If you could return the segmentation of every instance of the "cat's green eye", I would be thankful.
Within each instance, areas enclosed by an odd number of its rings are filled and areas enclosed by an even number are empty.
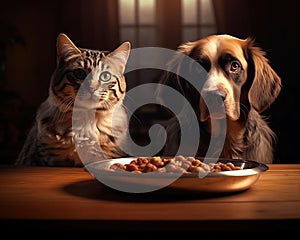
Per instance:
[[[101,81],[106,82],[110,80],[111,78],[111,73],[110,73],[107,71],[101,73],[99,78],[100,80]]]
[[[87,76],[85,71],[83,69],[79,68],[77,70],[76,68],[73,72],[74,76],[78,79],[80,80],[84,80],[86,77]]]

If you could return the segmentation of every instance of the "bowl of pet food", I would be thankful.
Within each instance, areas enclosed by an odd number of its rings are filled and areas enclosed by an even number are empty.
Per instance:
[[[262,163],[252,160],[214,158],[199,158],[179,155],[175,156],[131,157],[110,159],[98,161],[85,165],[86,170],[90,172],[97,180],[108,187],[119,191],[131,193],[142,193],[151,192],[163,189],[167,189],[177,191],[193,191],[209,193],[227,193],[243,191],[251,187],[259,178],[262,173],[268,170],[268,166]]]

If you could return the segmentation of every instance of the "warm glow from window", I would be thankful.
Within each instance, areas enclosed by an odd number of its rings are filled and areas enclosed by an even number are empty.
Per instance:
[[[155,34],[155,4],[156,0],[118,0],[119,6],[120,28],[120,40],[123,41],[130,40],[133,46],[134,47],[140,47],[151,46],[155,45],[156,38]]]
[[[164,1],[162,0],[118,0],[118,4],[120,27],[120,41],[124,41],[129,40],[132,44],[133,47],[139,47],[156,46],[157,34],[156,9],[156,5],[157,1]],[[182,16],[181,22],[181,26],[179,25],[170,26],[170,30],[181,32],[181,42],[196,40],[205,36],[216,33],[216,25],[213,4],[213,0],[181,0],[181,10],[179,6],[178,9],[178,17]],[[165,12],[159,14],[177,14],[176,12],[171,12],[166,9]]]
[[[182,3],[182,16],[183,24],[195,24],[198,22],[197,17],[198,16],[197,11],[197,4],[198,0],[183,0]]]
[[[135,24],[135,0],[119,0],[119,5],[118,3],[119,9],[119,11],[120,23],[125,24]]]
[[[201,0],[200,2],[201,12],[200,17],[201,15],[201,24],[208,24],[215,25],[215,16],[213,6],[212,0]]]
[[[216,33],[216,28],[215,17],[212,0],[182,0],[182,37],[183,41],[189,41],[196,40],[205,36]]]
[[[139,6],[139,23],[142,24],[154,24],[155,22],[155,0],[142,0],[138,2]]]

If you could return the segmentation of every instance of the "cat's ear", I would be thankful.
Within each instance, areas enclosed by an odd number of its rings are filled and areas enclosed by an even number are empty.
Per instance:
[[[109,61],[116,63],[116,65],[120,66],[120,71],[123,73],[125,69],[125,66],[127,62],[130,53],[131,47],[131,45],[129,41],[125,41],[127,42],[124,42],[118,47],[107,55],[107,56],[110,60]]]
[[[81,52],[75,45],[65,34],[61,33],[60,33],[57,38],[57,55],[58,61],[62,60],[66,61],[67,60],[72,56],[80,54]]]

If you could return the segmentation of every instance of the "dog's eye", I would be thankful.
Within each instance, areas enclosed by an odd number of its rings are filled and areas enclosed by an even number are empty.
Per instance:
[[[231,62],[230,71],[235,72],[239,70],[241,66],[239,62],[237,61],[233,61]]]

